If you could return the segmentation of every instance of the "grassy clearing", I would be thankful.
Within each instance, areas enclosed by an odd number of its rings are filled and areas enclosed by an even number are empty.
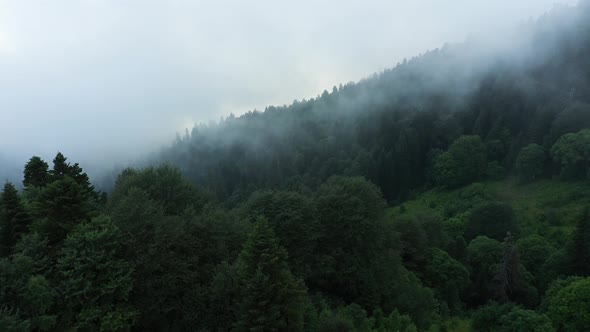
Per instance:
[[[527,184],[520,184],[512,178],[500,181],[479,182],[459,189],[448,191],[439,189],[435,189],[422,193],[415,198],[388,209],[388,215],[394,219],[404,216],[410,216],[419,217],[425,214],[434,214],[442,220],[448,220],[452,218],[468,218],[470,209],[486,201],[501,201],[511,204],[517,217],[521,231],[525,234],[538,234],[550,239],[557,244],[563,244],[568,234],[573,228],[584,207],[590,204],[590,181],[566,182],[555,180],[542,180]]]

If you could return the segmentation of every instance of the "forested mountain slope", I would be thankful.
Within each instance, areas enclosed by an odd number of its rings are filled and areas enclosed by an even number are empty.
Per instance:
[[[24,166],[21,192],[10,182],[5,183],[0,196],[0,331],[408,331],[585,331],[590,325],[590,83],[590,7],[584,2],[577,7],[557,9],[532,23],[525,24],[510,42],[467,43],[434,51],[360,82],[339,87],[312,100],[233,117],[211,126],[198,126],[152,159],[156,166],[123,169],[109,193],[97,192],[83,168],[58,152],[51,164],[34,155]]]
[[[549,149],[562,134],[577,131],[590,125],[589,103],[590,99],[590,9],[583,3],[574,8],[558,8],[535,21],[523,24],[503,40],[473,40],[458,45],[446,46],[400,64],[394,68],[361,81],[340,86],[307,101],[296,101],[289,106],[267,107],[263,112],[253,111],[239,117],[231,116],[217,124],[195,126],[155,160],[166,160],[177,166],[191,179],[212,190],[221,198],[239,202],[256,188],[277,188],[315,187],[334,174],[363,176],[379,186],[389,202],[407,198],[413,192],[432,185],[430,169],[434,156],[462,135],[479,135],[487,148],[488,172],[504,172],[512,170],[518,151],[527,144],[535,143]]]

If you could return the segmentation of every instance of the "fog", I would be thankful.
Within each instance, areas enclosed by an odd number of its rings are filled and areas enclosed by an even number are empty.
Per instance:
[[[231,113],[239,114],[273,104],[287,104],[296,99],[313,97],[332,86],[356,80],[391,67],[402,60],[441,46],[471,38],[503,37],[520,23],[539,16],[553,7],[556,0],[494,1],[469,0],[451,1],[301,1],[284,4],[273,1],[232,1],[70,0],[50,1],[0,0],[0,177],[14,179],[28,158],[37,154],[50,161],[58,149],[88,170],[91,176],[101,168],[129,162],[173,140],[176,133],[199,122],[214,121]],[[560,0],[559,4],[574,4],[578,1]]]

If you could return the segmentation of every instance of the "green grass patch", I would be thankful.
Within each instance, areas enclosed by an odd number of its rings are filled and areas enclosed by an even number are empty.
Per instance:
[[[551,239],[557,244],[561,244],[574,227],[585,206],[590,205],[590,181],[566,182],[555,180],[542,180],[527,184],[520,184],[512,178],[500,181],[477,182],[462,188],[454,190],[435,189],[422,193],[415,198],[388,209],[387,213],[393,219],[405,216],[418,217],[425,214],[437,215],[441,220],[449,220],[453,218],[468,218],[470,209],[488,201],[500,201],[510,204],[514,209],[521,231],[525,234],[538,234]]]

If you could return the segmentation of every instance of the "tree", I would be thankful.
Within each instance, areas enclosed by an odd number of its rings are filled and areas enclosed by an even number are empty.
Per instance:
[[[468,294],[469,300],[472,304],[483,304],[495,297],[495,286],[493,279],[497,270],[497,265],[501,260],[503,253],[503,248],[501,243],[485,236],[479,236],[471,241],[467,248],[467,260],[470,271],[471,283]]]
[[[590,278],[579,278],[577,279],[571,279],[569,283],[564,285],[560,285],[559,289],[548,291],[547,306],[547,314],[558,331],[585,331],[590,324],[590,301],[587,300],[590,298]]]
[[[515,306],[514,304],[510,303],[499,304],[495,302],[489,302],[489,303],[481,307],[471,315],[471,328],[475,331],[489,332],[496,331],[500,323],[500,319],[504,316],[510,313]]]
[[[534,180],[543,173],[543,169],[545,157],[544,151],[542,147],[536,144],[529,144],[529,145],[521,149],[516,161],[516,168],[520,178],[522,182],[528,182]]]
[[[551,149],[551,154],[554,160],[558,162],[561,168],[561,176],[564,178],[585,178],[588,174],[590,163],[590,129],[586,129],[575,133],[569,133],[560,137]]]
[[[24,176],[23,185],[26,187],[44,187],[47,185],[49,178],[48,168],[48,164],[39,157],[34,155],[26,164],[24,170]]]
[[[554,143],[558,138],[565,134],[577,132],[590,126],[590,105],[578,102],[573,102],[556,115],[555,119],[552,124],[549,136],[550,140],[550,143]]]
[[[523,309],[519,307],[515,307],[508,313],[499,318],[498,330],[504,332],[551,332],[555,331],[549,318],[544,314],[540,314],[532,310]]]
[[[13,330],[2,325],[28,325],[31,330],[37,330],[46,331],[54,328],[56,320],[56,316],[50,312],[57,298],[57,293],[44,276],[36,274],[34,260],[30,257],[17,253],[8,259],[6,258],[0,259],[0,302],[3,306],[0,310],[0,329],[9,331]],[[11,324],[2,321],[7,318],[5,315],[10,316]],[[24,331],[19,329],[15,329],[15,331]]]
[[[266,218],[280,240],[281,244],[285,247],[289,254],[290,267],[293,273],[306,279],[311,276],[319,231],[315,208],[311,199],[297,192],[273,191],[255,192],[243,206],[244,213],[251,220],[261,217]]]
[[[585,276],[590,276],[590,210],[586,206],[583,212],[579,219],[571,240],[568,247],[569,265],[569,270],[572,275]]]
[[[50,172],[50,174],[52,181],[56,181],[61,179],[67,175],[71,175],[69,173],[70,167],[69,163],[66,162],[67,158],[60,152],[58,152],[53,160],[53,168]]]
[[[288,267],[286,250],[280,246],[275,234],[265,219],[259,219],[254,225],[248,239],[240,256],[238,264],[239,268],[238,272],[243,284],[242,300],[239,306],[238,320],[235,326],[237,331],[303,331],[303,300],[305,296],[305,290],[301,282],[292,275]]]
[[[492,302],[491,303],[477,310],[472,316],[472,327],[474,331],[491,332],[495,331],[510,332],[551,332],[555,331],[550,320],[545,314],[541,314],[531,310],[527,310],[512,304],[499,304]]]
[[[405,267],[413,271],[417,271],[420,267],[424,265],[428,251],[428,239],[425,231],[415,219],[411,218],[399,218],[393,222],[393,229],[399,234],[400,244],[400,254]]]
[[[122,257],[122,235],[119,230],[107,216],[100,216],[77,226],[71,234],[65,240],[56,269],[59,274],[60,281],[59,288],[65,303],[61,317],[60,326],[84,330],[101,330],[116,331],[129,329],[137,316],[137,311],[126,303],[133,286],[132,274],[134,269],[133,265]]]
[[[555,271],[555,269],[548,269],[546,263],[549,259],[557,250],[556,248],[552,246],[546,238],[533,234],[518,240],[517,245],[522,263],[526,268],[535,278],[535,285],[541,290],[543,290],[545,286],[545,277],[559,271]]]
[[[391,284],[397,280],[400,265],[398,251],[399,247],[397,237],[391,224],[386,223],[384,212],[385,205],[379,189],[373,184],[361,177],[331,177],[317,191],[315,200],[320,228],[314,272],[310,288],[324,292],[340,298],[347,303],[356,303],[371,311],[378,303],[385,303],[394,296],[390,293]]]
[[[472,239],[478,236],[484,235],[497,240],[503,240],[508,232],[517,233],[517,228],[516,219],[512,207],[508,204],[500,202],[487,202],[475,208],[471,211],[471,215],[465,234],[467,239]]]
[[[439,155],[435,160],[434,169],[434,174],[437,184],[449,188],[456,188],[477,180],[483,176],[485,172],[487,163],[486,148],[478,135],[471,136],[462,136],[452,143],[448,151]]]
[[[12,253],[12,250],[17,241],[22,235],[28,231],[28,227],[32,220],[26,211],[23,205],[16,189],[12,183],[7,182],[4,187],[0,200],[0,256],[7,256]]]
[[[36,216],[43,218],[40,224],[40,229],[45,236],[49,239],[50,244],[54,245],[62,241],[75,226],[83,221],[89,220],[96,212],[93,205],[88,191],[69,176],[65,176],[60,180],[55,181],[47,186],[41,194],[38,201],[34,202],[34,211]]]
[[[451,310],[455,310],[460,309],[461,305],[460,293],[469,285],[469,273],[463,265],[448,255],[445,251],[435,248],[431,248],[428,252],[426,263],[422,268],[421,278],[426,285],[434,289],[437,297],[447,303]]]
[[[126,195],[133,188],[141,189],[147,193],[150,198],[162,206],[166,215],[180,215],[187,207],[191,206],[198,212],[208,203],[212,201],[211,195],[197,187],[184,178],[178,169],[167,165],[163,165],[156,168],[152,167],[148,167],[142,170],[128,169],[124,170],[117,178],[115,187],[111,196],[110,206],[116,205],[120,199]]]

